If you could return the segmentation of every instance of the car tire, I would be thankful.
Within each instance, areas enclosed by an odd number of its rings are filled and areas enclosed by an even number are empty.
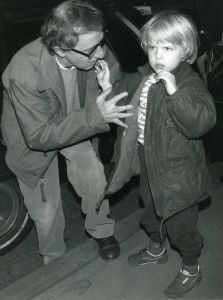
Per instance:
[[[0,183],[0,255],[2,255],[16,247],[27,235],[31,231],[33,224],[29,216],[23,201],[23,198],[18,185],[17,181],[14,179],[8,179]]]

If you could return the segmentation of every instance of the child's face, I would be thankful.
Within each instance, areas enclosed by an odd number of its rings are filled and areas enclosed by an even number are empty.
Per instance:
[[[158,74],[161,71],[166,71],[170,72],[174,70],[184,58],[185,55],[182,48],[178,45],[165,41],[161,42],[154,41],[148,45],[148,51],[147,49],[149,63],[154,72]]]

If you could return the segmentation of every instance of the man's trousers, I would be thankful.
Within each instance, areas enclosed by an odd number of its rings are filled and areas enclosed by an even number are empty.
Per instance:
[[[82,199],[82,212],[86,215],[85,224],[85,228],[88,233],[95,238],[102,238],[110,236],[114,234],[114,221],[108,217],[109,211],[109,203],[107,199],[104,199],[104,194],[106,182],[103,165],[99,160],[94,150],[90,141],[86,141],[79,144],[65,148],[59,152],[66,158],[68,180],[69,180],[76,192]],[[66,251],[63,234],[65,226],[64,216],[62,206],[59,178],[58,161],[56,156],[44,176],[43,181],[43,191],[47,202],[43,202],[40,185],[40,180],[36,187],[32,189],[19,180],[20,188],[24,198],[24,202],[31,218],[34,222],[36,227],[39,243],[39,251],[41,255],[53,258],[61,257]]]

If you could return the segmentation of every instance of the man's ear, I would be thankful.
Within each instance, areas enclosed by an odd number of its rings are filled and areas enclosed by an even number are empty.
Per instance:
[[[56,54],[62,58],[64,58],[66,54],[65,53],[64,51],[59,48],[59,47],[56,46],[53,48]]]

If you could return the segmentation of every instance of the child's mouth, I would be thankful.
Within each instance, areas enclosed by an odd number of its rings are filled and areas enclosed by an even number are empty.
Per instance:
[[[156,69],[161,70],[162,70],[166,67],[162,64],[155,64]]]

